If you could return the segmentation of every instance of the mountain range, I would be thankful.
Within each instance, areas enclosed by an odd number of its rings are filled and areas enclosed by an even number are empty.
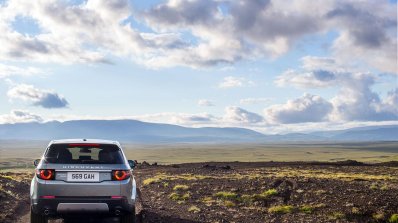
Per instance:
[[[220,142],[257,142],[261,143],[284,142],[314,142],[329,141],[333,142],[340,141],[398,141],[398,125],[374,126],[360,127],[334,131],[321,131],[306,133],[295,133],[268,135],[244,128],[224,128],[214,127],[192,128],[168,124],[151,123],[133,120],[76,120],[61,122],[56,121],[41,123],[34,122],[30,123],[0,124],[0,140],[48,140],[66,138],[96,138],[117,140],[123,142],[146,143],[164,143],[187,142],[203,142],[207,143]]]

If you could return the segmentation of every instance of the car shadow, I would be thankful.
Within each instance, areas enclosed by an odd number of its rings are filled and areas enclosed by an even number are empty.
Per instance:
[[[63,219],[62,223],[118,223],[120,222],[120,218],[116,217],[103,217],[97,216],[99,217],[85,217],[73,218]]]
[[[148,211],[141,211],[136,217],[136,223],[169,223],[167,222],[174,223],[199,223],[202,221],[197,221],[184,219],[174,216],[166,216],[159,213]],[[110,217],[104,218],[106,217],[97,216],[99,217],[84,217],[65,219],[64,218],[63,223],[118,223],[120,222],[120,218],[116,217]],[[57,221],[55,222],[59,222],[61,221]]]

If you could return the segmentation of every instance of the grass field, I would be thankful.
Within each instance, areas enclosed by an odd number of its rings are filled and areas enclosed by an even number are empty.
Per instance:
[[[154,145],[123,144],[124,150],[128,158],[136,160],[139,162],[146,161],[150,163],[156,162],[162,164],[200,162],[217,161],[224,161],[229,162],[234,161],[249,162],[272,161],[338,161],[350,159],[370,163],[390,161],[394,160],[398,162],[398,142],[376,142],[374,143],[366,143],[310,144],[187,144],[176,144],[172,145],[168,144]],[[47,142],[36,142],[31,143],[27,142],[20,143],[4,142],[0,144],[0,169],[17,168],[30,168],[34,159],[40,158],[46,146]]]

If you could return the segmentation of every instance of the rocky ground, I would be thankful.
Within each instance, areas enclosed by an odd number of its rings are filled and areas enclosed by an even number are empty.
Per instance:
[[[140,202],[137,212],[137,221],[142,222],[260,222],[398,222],[398,163],[393,162],[373,165],[366,165],[353,161],[336,163],[278,163],[274,162],[252,163],[200,163],[162,166],[158,165],[141,164],[135,170],[135,174],[140,191]],[[19,216],[28,213],[29,208],[28,198],[31,173],[1,172],[0,177],[0,222],[16,222]]]

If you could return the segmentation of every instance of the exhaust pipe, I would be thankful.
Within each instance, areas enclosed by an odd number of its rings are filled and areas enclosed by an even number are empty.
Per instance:
[[[48,216],[50,213],[51,212],[47,209],[45,210],[44,211],[44,215]]]
[[[117,209],[116,211],[115,209],[115,215],[118,216],[121,214],[121,211]]]

